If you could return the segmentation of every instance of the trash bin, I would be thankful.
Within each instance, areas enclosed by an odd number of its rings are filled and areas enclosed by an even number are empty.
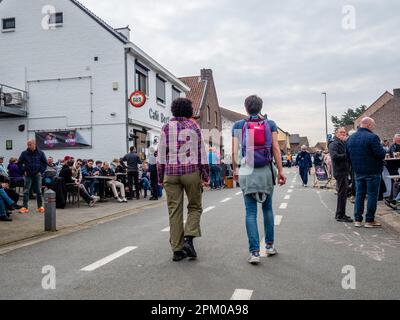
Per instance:
[[[225,177],[225,182],[226,188],[231,188],[229,189],[233,188],[233,177],[229,176],[231,177]]]

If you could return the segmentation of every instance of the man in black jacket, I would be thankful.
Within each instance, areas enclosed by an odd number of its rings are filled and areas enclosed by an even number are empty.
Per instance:
[[[346,151],[346,142],[347,134],[345,128],[341,127],[341,128],[336,129],[334,140],[330,143],[329,148],[329,152],[330,152],[333,170],[333,175],[336,180],[337,184],[337,188],[338,196],[337,201],[336,220],[339,222],[347,222],[351,223],[354,221],[346,215],[346,207],[349,183],[349,176],[350,166]]]

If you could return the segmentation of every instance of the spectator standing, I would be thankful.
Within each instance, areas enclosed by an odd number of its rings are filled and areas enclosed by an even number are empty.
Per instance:
[[[338,222],[344,222],[351,223],[354,221],[346,215],[346,207],[348,194],[349,182],[350,165],[346,150],[346,142],[347,134],[345,128],[341,127],[336,129],[335,136],[333,140],[329,145],[329,150],[331,157],[333,169],[333,175],[336,180],[337,184],[337,202],[336,217],[335,217]]]
[[[209,152],[208,158],[210,167],[211,183],[210,185],[211,189],[219,189],[220,187],[221,177],[220,179],[221,174],[220,163],[220,158],[216,151],[215,147],[210,147]]]
[[[354,224],[357,228],[362,226],[364,209],[364,204],[366,196],[368,197],[365,228],[381,227],[381,224],[375,221],[375,216],[383,167],[383,162],[386,153],[380,142],[379,137],[373,133],[376,126],[375,121],[371,118],[367,117],[361,120],[360,127],[357,132],[351,135],[347,143],[347,149],[351,162],[352,168],[355,174],[356,199],[355,200],[355,220]]]
[[[161,137],[158,154],[158,171],[160,184],[163,184],[166,191],[170,226],[170,242],[173,253],[173,261],[179,261],[188,257],[192,259],[198,258],[194,247],[193,239],[201,236],[200,222],[203,209],[202,206],[202,181],[208,183],[209,167],[208,169],[207,155],[201,130],[197,123],[191,119],[193,116],[193,108],[191,100],[184,98],[179,98],[173,101],[171,108],[173,118],[163,127]],[[188,200],[188,212],[186,225],[184,225],[183,215],[184,193],[186,193]],[[187,154],[188,144],[192,144],[189,148],[191,154]],[[182,135],[187,138],[189,134],[190,140],[182,139]]]
[[[400,134],[396,134],[394,137],[394,142],[392,146],[391,146],[389,150],[390,156],[392,158],[394,158],[396,153],[400,153]]]
[[[299,170],[300,176],[303,182],[303,187],[307,187],[308,183],[308,179],[310,168],[312,168],[312,160],[310,155],[308,151],[307,150],[307,146],[303,145],[301,148],[301,152],[297,155],[296,159],[296,163],[299,168]]]
[[[41,191],[42,181],[42,175],[45,171],[47,167],[47,160],[44,152],[38,149],[34,140],[28,140],[27,145],[27,150],[22,152],[18,161],[18,166],[20,170],[24,175],[24,189],[23,208],[21,208],[20,213],[29,213],[28,204],[31,187],[33,187],[34,192],[36,193],[37,205],[37,212],[44,214],[43,200]]]
[[[132,146],[129,153],[128,154],[124,156],[123,161],[127,163],[128,170],[128,178],[129,196],[129,200],[133,200],[133,183],[135,186],[136,199],[140,200],[140,196],[139,189],[140,188],[139,181],[139,165],[143,163],[142,162],[136,151],[135,147]]]

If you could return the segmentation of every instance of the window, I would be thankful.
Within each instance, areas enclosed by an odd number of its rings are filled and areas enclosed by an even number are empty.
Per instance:
[[[180,98],[181,92],[182,91],[180,91],[173,86],[172,89],[172,101],[173,101],[178,98]]]
[[[7,18],[2,20],[2,29],[5,30],[14,30],[16,26],[16,22],[15,18]]]
[[[218,113],[219,112],[215,111],[215,126],[218,127]]]
[[[207,108],[207,120],[209,124],[211,121],[210,107],[208,105]]]
[[[61,12],[57,12],[59,13],[52,14],[50,15],[49,24],[54,25],[59,25],[63,24],[63,13]]]
[[[148,96],[148,70],[142,66],[138,64],[137,63],[135,67],[136,69],[136,89],[142,92],[147,96]]]
[[[163,104],[167,103],[166,102],[166,81],[157,75],[156,80],[156,89],[157,101]]]

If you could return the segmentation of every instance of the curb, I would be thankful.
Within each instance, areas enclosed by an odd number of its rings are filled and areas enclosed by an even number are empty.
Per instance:
[[[69,234],[79,231],[87,229],[91,227],[123,218],[132,215],[142,212],[142,210],[147,209],[154,207],[154,208],[162,206],[166,202],[165,198],[155,203],[148,203],[137,207],[116,212],[107,216],[90,220],[86,222],[79,224],[62,227],[58,229],[54,232],[46,232],[44,231],[36,235],[25,238],[0,245],[0,256],[12,251],[18,249],[36,244]]]

